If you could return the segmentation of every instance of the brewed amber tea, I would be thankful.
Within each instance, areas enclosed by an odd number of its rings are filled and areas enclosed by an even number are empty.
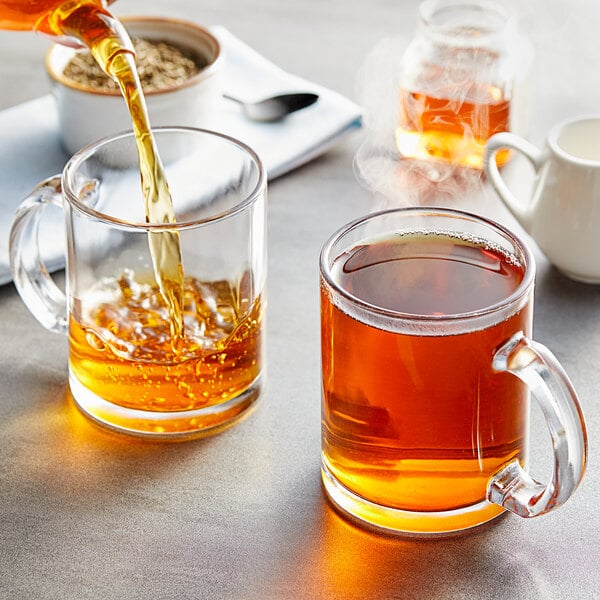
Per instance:
[[[78,303],[78,310],[71,313],[69,327],[71,372],[89,391],[108,402],[128,408],[152,411],[185,411],[211,406],[235,398],[257,379],[261,368],[261,299],[252,300],[246,295],[249,273],[236,285],[226,281],[202,281],[185,277],[182,311],[185,331],[174,349],[170,333],[170,315],[151,273],[144,277],[127,271],[118,279],[104,279]]]
[[[323,280],[321,286],[322,334],[323,406],[323,465],[348,491],[382,506],[415,512],[450,511],[482,502],[490,476],[515,457],[523,462],[527,426],[528,398],[524,384],[511,374],[494,372],[491,364],[495,351],[518,331],[530,332],[531,315],[529,303],[502,322],[480,329],[445,335],[442,328],[410,330],[356,319],[335,303]],[[355,298],[385,315],[410,315],[413,323],[420,315],[430,320],[445,319],[491,307],[511,296],[524,277],[524,266],[514,257],[479,239],[432,232],[377,239],[357,246],[337,258],[332,268],[333,278],[342,289]],[[502,510],[492,505],[493,515]]]
[[[498,88],[478,86],[475,100],[469,100],[460,93],[451,98],[435,97],[427,94],[400,90],[400,104],[398,125],[396,131],[396,143],[399,151],[405,157],[423,160],[435,159],[461,166],[479,169],[483,169],[483,154],[487,140],[493,134],[509,130],[510,104]],[[497,154],[497,166],[505,165],[510,156],[506,150]]]

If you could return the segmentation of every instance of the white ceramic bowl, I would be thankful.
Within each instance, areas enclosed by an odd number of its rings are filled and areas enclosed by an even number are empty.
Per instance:
[[[206,66],[197,74],[178,86],[144,92],[152,127],[169,125],[182,126],[209,127],[210,113],[220,99],[223,56],[219,42],[208,30],[191,22],[159,17],[127,17],[120,19],[130,34],[152,41],[164,41],[188,49],[206,62]],[[132,128],[131,119],[124,100],[118,91],[100,90],[74,81],[64,76],[63,71],[76,50],[56,44],[47,52],[45,64],[52,81],[52,87],[57,106],[60,131],[65,149],[72,154],[84,146],[102,137]]]

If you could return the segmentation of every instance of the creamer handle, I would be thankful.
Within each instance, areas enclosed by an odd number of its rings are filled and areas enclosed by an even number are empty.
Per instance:
[[[486,145],[484,155],[484,169],[487,176],[497,193],[514,216],[527,232],[529,231],[533,216],[533,204],[519,201],[509,189],[499,171],[496,160],[496,154],[502,150],[511,149],[522,153],[531,163],[537,174],[544,161],[543,154],[538,148],[526,140],[514,134],[507,132],[501,132],[490,137]]]

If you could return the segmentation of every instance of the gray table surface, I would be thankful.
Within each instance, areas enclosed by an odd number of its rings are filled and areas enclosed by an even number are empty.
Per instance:
[[[539,253],[534,334],[561,359],[579,392],[590,430],[590,460],[586,478],[574,497],[557,512],[529,521],[510,515],[491,527],[443,541],[403,540],[376,535],[350,525],[328,506],[321,489],[319,473],[320,425],[318,254],[323,241],[344,222],[386,203],[357,181],[352,161],[368,130],[362,129],[317,160],[269,185],[269,245],[268,388],[257,411],[236,427],[204,441],[163,445],[116,436],[93,427],[66,397],[66,339],[46,332],[28,313],[11,284],[0,287],[0,598],[214,598],[219,599],[274,598],[450,598],[555,599],[600,597],[599,441],[600,413],[596,390],[600,389],[600,288],[571,282],[551,267]],[[366,57],[383,37],[412,35],[417,3],[413,0],[304,0],[294,3],[284,0],[221,0],[217,2],[122,0],[115,5],[116,14],[166,14],[228,27],[233,33],[288,70],[357,99],[356,77]],[[539,54],[532,79],[534,104],[530,138],[539,144],[552,123],[572,115],[600,110],[600,51],[596,37],[600,8],[591,3],[543,2],[521,2],[522,21]],[[40,95],[49,90],[41,61],[48,42],[31,34],[0,32],[0,110]],[[532,468],[546,476],[551,448],[538,413],[532,412]],[[484,187],[480,209],[512,224],[490,191]],[[515,167],[512,174],[518,185],[528,172]],[[463,207],[464,197],[452,201]]]

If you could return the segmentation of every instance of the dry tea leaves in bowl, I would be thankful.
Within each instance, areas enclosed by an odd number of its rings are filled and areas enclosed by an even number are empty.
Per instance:
[[[141,38],[134,38],[133,43],[136,54],[136,64],[143,90],[148,91],[166,89],[178,86],[201,71],[206,65],[189,51],[164,41],[152,41]],[[64,76],[80,84],[102,90],[118,90],[116,83],[102,71],[89,51],[85,50],[76,53],[66,66],[63,72]]]

